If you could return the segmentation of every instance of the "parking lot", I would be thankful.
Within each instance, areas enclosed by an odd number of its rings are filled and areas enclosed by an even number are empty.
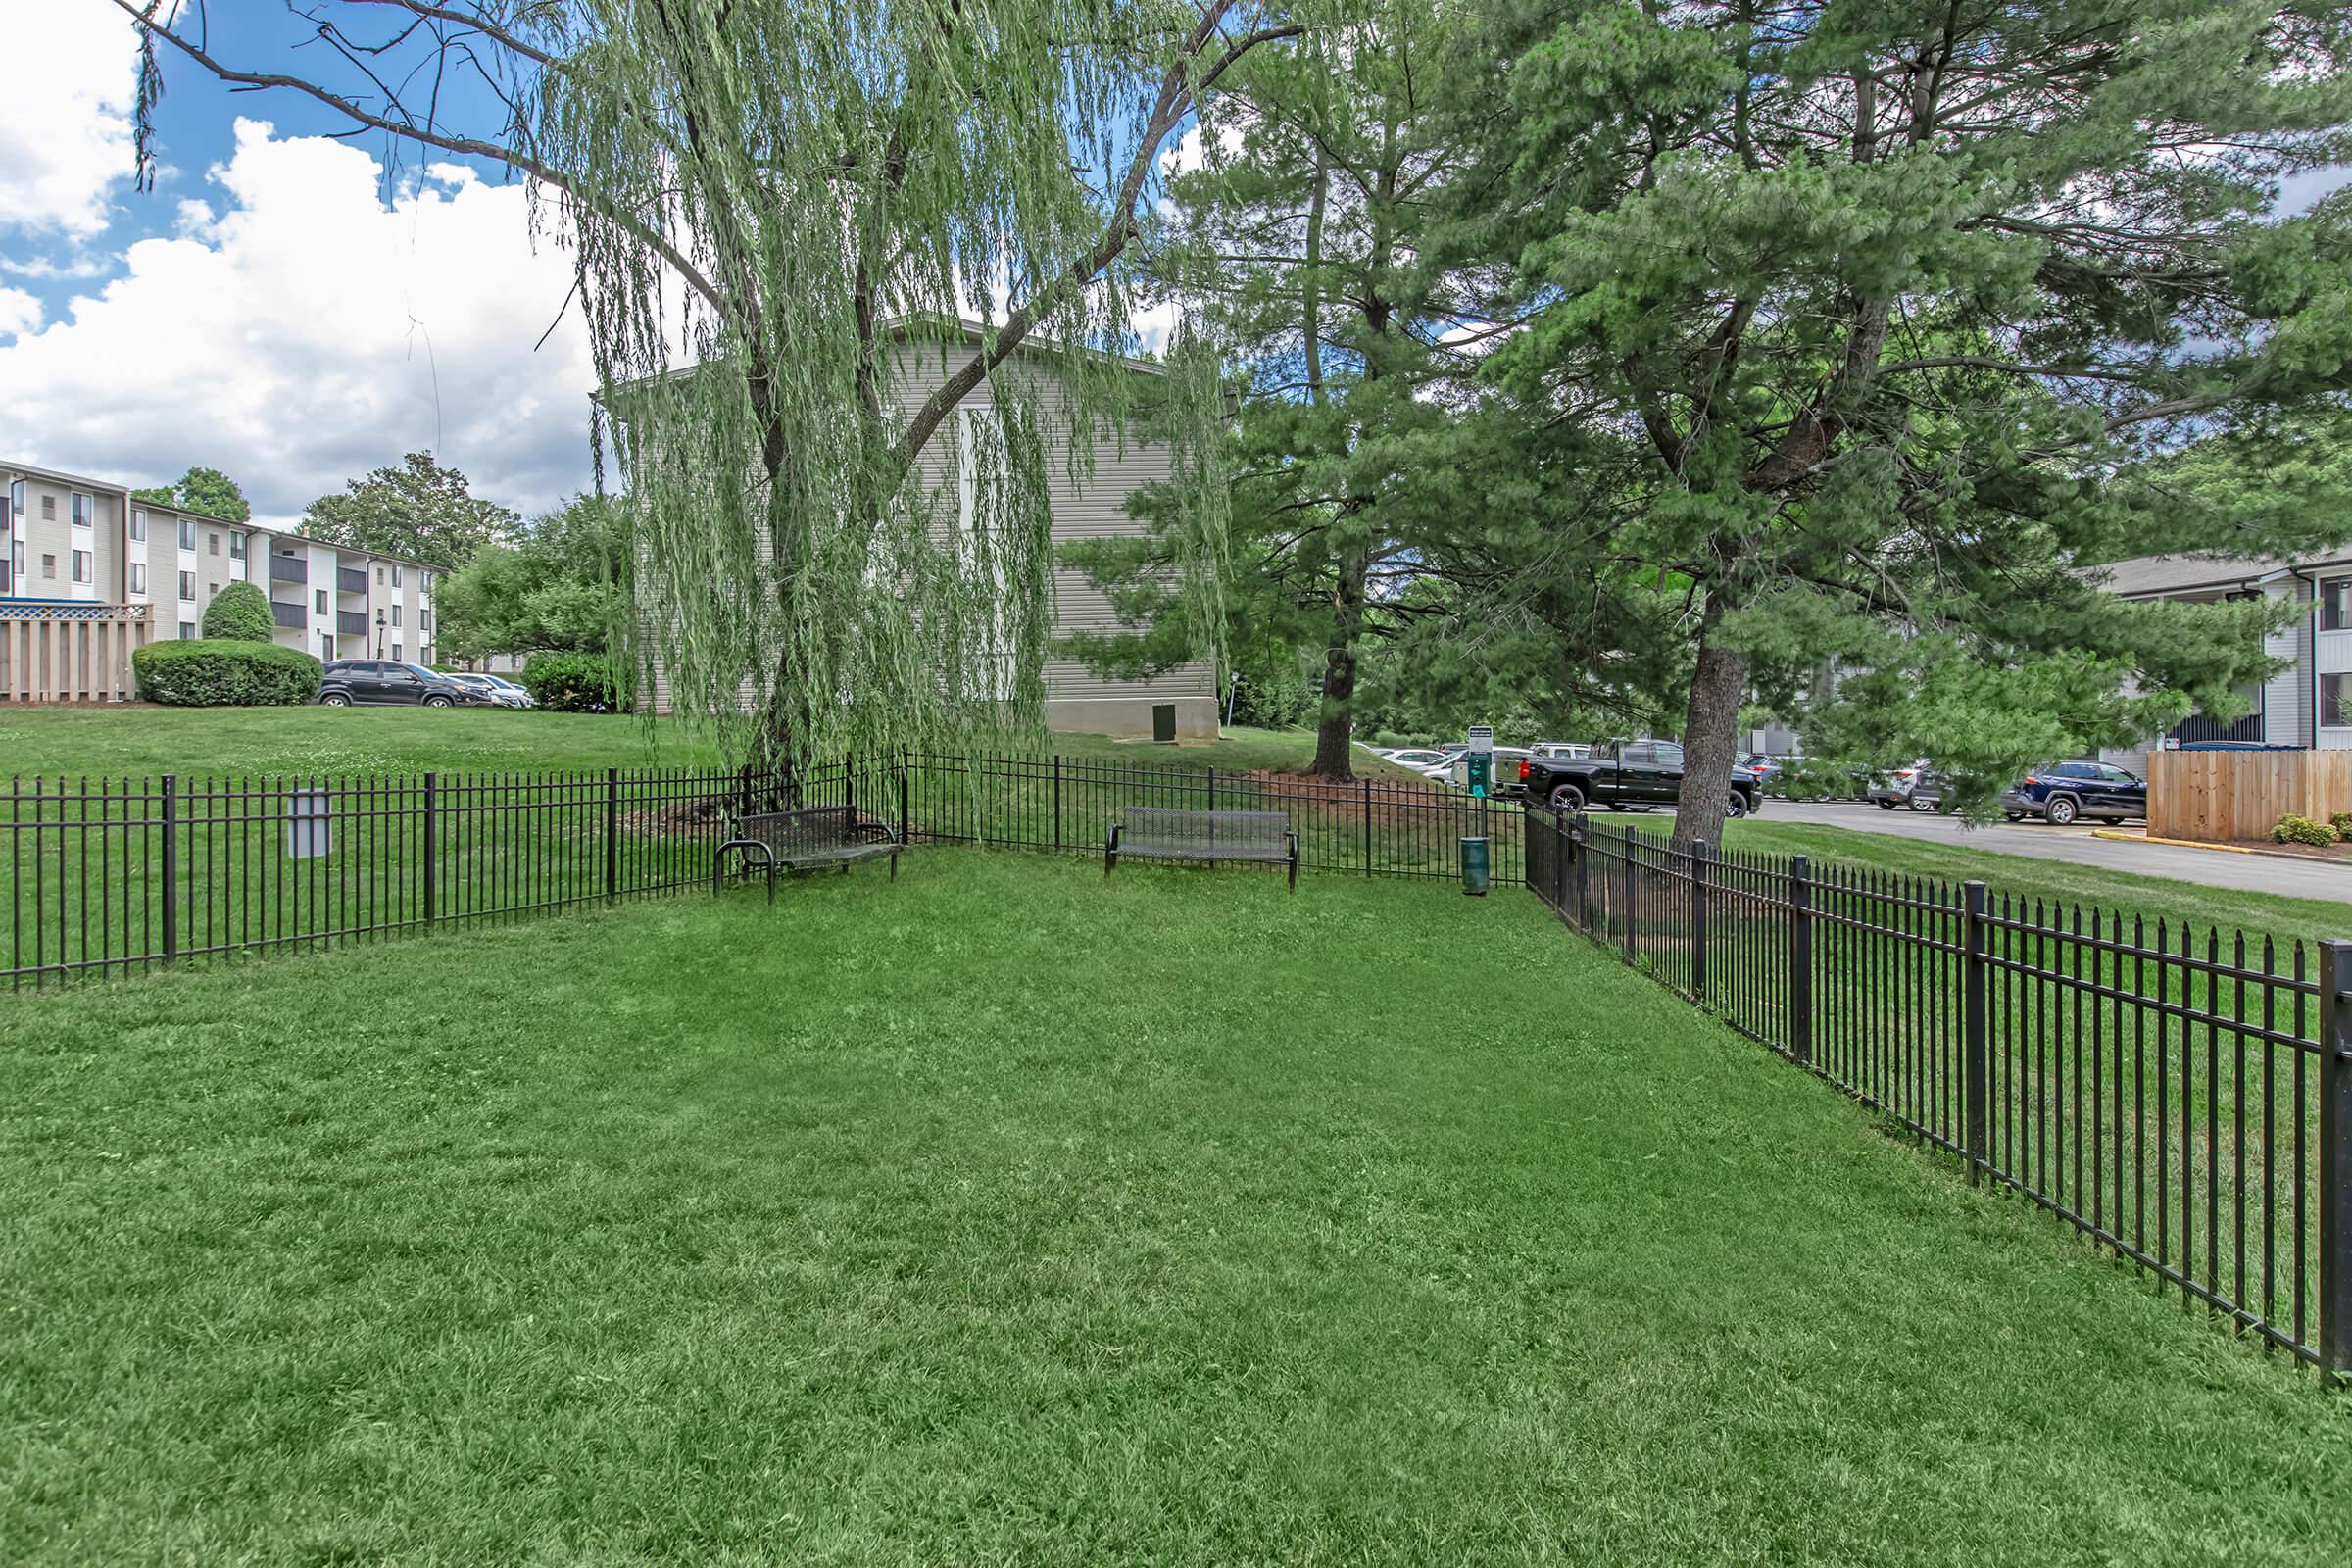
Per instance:
[[[1774,799],[1761,814],[1768,821],[1810,823],[2179,880],[2211,887],[2338,901],[2352,898],[2352,874],[2341,864],[2257,854],[2242,854],[2123,842],[2094,836],[2094,823],[2059,828],[2033,820],[1973,825],[1951,816],[1904,810],[1884,810],[1863,803],[1794,803]]]

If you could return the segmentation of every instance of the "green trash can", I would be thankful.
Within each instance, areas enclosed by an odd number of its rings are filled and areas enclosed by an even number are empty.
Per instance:
[[[1483,836],[1466,836],[1459,839],[1461,873],[1464,894],[1471,896],[1486,896],[1491,889],[1490,840]]]

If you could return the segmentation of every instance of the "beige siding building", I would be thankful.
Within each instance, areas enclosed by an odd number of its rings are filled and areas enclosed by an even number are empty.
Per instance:
[[[128,653],[149,641],[198,638],[205,609],[228,583],[249,580],[265,588],[271,603],[276,642],[326,659],[375,657],[430,663],[434,659],[434,572],[414,562],[324,544],[290,531],[237,523],[136,499],[127,485],[0,460],[0,701],[118,702],[131,696]]]
[[[1043,670],[1047,727],[1062,732],[1148,736],[1172,721],[1177,738],[1214,738],[1218,732],[1218,708],[1213,662],[1199,660],[1146,680],[1119,680],[1097,675],[1078,662],[1049,655]],[[1059,461],[1051,466],[1049,496],[1054,543],[1144,533],[1146,525],[1127,512],[1128,499],[1142,487],[1170,476],[1170,456],[1165,446],[1131,434],[1121,441],[1106,441],[1095,449],[1090,474],[1076,481]],[[907,416],[975,355],[985,327],[966,320],[961,344],[903,345],[895,388],[899,410]],[[1054,584],[1054,641],[1076,632],[1119,629],[1109,600],[1080,573],[1056,567]],[[950,484],[948,451],[951,440],[970,440],[973,421],[992,419],[989,389],[985,381],[963,403],[927,448],[917,469],[935,489]],[[658,661],[652,672],[656,711],[670,711],[669,687]],[[1050,385],[1040,400],[1040,414],[1051,422],[1058,414],[1058,401]],[[1160,367],[1139,361],[1130,363],[1137,373],[1160,374]],[[1050,372],[1050,362],[1033,358],[1029,363]]]

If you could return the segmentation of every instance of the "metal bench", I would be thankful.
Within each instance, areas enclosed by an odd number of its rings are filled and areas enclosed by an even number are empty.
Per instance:
[[[1105,847],[1105,877],[1109,876],[1122,853],[1150,858],[1210,861],[1239,860],[1287,864],[1291,891],[1297,888],[1299,841],[1286,814],[1278,811],[1247,811],[1127,807],[1109,830]]]
[[[896,830],[884,822],[861,817],[853,806],[837,805],[744,815],[734,821],[731,836],[721,843],[714,858],[713,894],[722,891],[725,862],[730,851],[739,853],[739,868],[747,874],[753,867],[754,851],[767,876],[769,904],[774,898],[776,870],[838,863],[845,871],[852,862],[887,854],[891,859],[891,877],[895,880],[898,852],[904,847]]]

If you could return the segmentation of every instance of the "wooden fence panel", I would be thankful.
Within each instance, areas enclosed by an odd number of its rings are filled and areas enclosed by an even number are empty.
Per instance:
[[[130,654],[150,639],[146,606],[16,606],[0,609],[0,704],[121,703],[136,695]]]
[[[2352,810],[2352,751],[2184,751],[2155,752],[2148,758],[2149,832],[2155,836],[2222,842],[2261,840],[2281,816],[2292,813],[2326,820],[2332,812]]]

